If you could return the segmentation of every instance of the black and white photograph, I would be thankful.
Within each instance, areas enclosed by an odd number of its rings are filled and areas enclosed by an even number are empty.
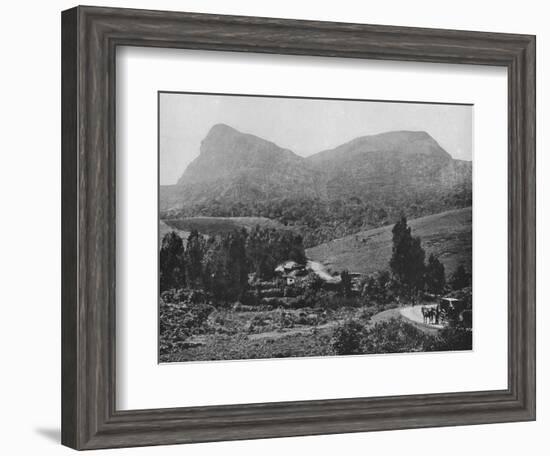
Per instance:
[[[98,5],[33,0],[3,3],[3,118],[0,190],[2,197],[2,349],[1,446],[3,455],[69,456],[73,450],[111,456],[336,456],[342,455],[466,456],[484,448],[499,456],[548,456],[550,420],[550,235],[550,89],[550,25],[547,3],[466,0],[451,6],[435,0],[371,2],[321,2],[232,0],[104,0]]]
[[[433,103],[159,92],[159,362],[176,362],[472,350],[472,105]]]

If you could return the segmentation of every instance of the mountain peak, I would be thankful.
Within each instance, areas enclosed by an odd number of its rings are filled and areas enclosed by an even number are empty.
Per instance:
[[[278,171],[282,174],[287,173],[296,168],[303,168],[305,160],[287,149],[281,148],[274,143],[254,135],[242,132],[226,124],[219,123],[212,126],[208,133],[201,143],[199,156],[191,162],[177,184],[187,184],[196,182],[217,181],[221,179],[240,179],[246,175],[265,176]]]
[[[417,130],[398,130],[394,131],[386,132],[376,135],[372,136],[387,136],[385,137],[392,136],[397,138],[406,139],[420,140],[422,139],[431,140],[435,141],[431,135],[425,131],[421,130],[415,131]]]
[[[239,136],[245,136],[246,134],[241,132],[234,128],[226,124],[222,123],[217,123],[211,127],[207,134],[204,138],[201,143],[201,154],[205,148],[203,147],[204,143],[210,141],[230,141],[235,138]]]
[[[372,153],[396,153],[402,156],[419,155],[427,155],[448,160],[452,158],[437,142],[430,134],[425,131],[398,130],[358,137],[333,149],[322,151],[307,158],[313,162],[320,163],[329,160],[349,158]]]
[[[287,151],[273,143],[260,137],[247,133],[242,132],[231,126],[224,123],[217,123],[211,127],[209,131],[201,143],[200,154],[215,154],[222,153],[226,155],[230,152],[233,154],[241,154],[247,151],[253,150],[259,153],[276,150]]]
[[[243,134],[234,128],[224,123],[217,123],[212,126],[209,131],[207,135],[219,133],[230,133],[235,132]]]

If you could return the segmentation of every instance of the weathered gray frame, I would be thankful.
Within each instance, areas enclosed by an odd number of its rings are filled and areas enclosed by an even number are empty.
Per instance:
[[[532,420],[535,416],[535,36],[244,17],[93,7],[78,7],[62,12],[62,443],[77,449],[86,449],[244,439]],[[120,45],[397,60],[502,66],[508,68],[509,102],[509,277],[508,388],[504,390],[385,397],[123,411],[115,408],[115,48]]]

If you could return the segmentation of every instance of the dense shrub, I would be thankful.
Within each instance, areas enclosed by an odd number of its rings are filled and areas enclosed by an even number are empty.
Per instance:
[[[253,273],[259,278],[266,280],[271,279],[274,275],[274,271],[277,265],[283,261],[292,260],[303,265],[306,261],[306,258],[302,238],[299,234],[289,230],[281,230],[270,228],[264,228],[257,225],[247,235],[245,249],[249,272]]]
[[[277,339],[266,339],[251,341],[246,334],[236,336],[223,336],[210,339],[205,345],[196,347],[190,351],[168,354],[160,357],[162,361],[210,360],[255,359],[282,358],[305,356],[324,356],[333,354],[330,345],[330,337],[326,335],[295,335]]]
[[[304,291],[318,292],[323,288],[324,282],[318,275],[312,272],[309,272],[302,282],[303,284]]]
[[[161,244],[160,253],[159,283],[161,291],[167,290],[171,288],[178,288],[186,286],[185,270],[184,247],[182,239],[174,232],[169,232],[164,237]]]
[[[365,353],[390,353],[407,352],[424,351],[424,347],[432,342],[431,337],[426,335],[413,325],[397,318],[395,318],[377,323],[368,329],[363,342]]]
[[[467,272],[463,264],[460,264],[451,276],[449,282],[449,284],[453,290],[459,290],[471,286],[472,280],[471,273]]]
[[[447,327],[440,331],[437,337],[435,337],[426,343],[425,350],[427,351],[472,350],[472,330],[464,327]]]
[[[373,305],[386,304],[395,300],[398,287],[397,283],[392,278],[390,272],[385,269],[374,274],[369,275],[363,282],[361,295],[364,298],[367,305]]]
[[[343,270],[340,275],[341,279],[340,288],[341,286],[341,291],[342,295],[346,298],[350,298],[352,295],[352,282],[351,277],[348,270]]]
[[[241,303],[246,306],[253,306],[251,307],[259,306],[260,304],[261,299],[259,293],[255,291],[250,290],[243,294],[241,298]]]
[[[193,334],[200,334],[205,332],[205,326],[208,317],[214,309],[211,305],[203,304],[171,303],[161,300],[159,311],[159,334],[160,352],[165,353],[177,351],[184,348],[186,339]]]
[[[414,291],[423,289],[425,276],[424,275],[425,267],[424,262],[425,256],[425,252],[421,246],[421,241],[419,237],[413,237],[411,231],[411,227],[408,226],[406,217],[403,216],[394,226],[392,230],[392,254],[389,265],[393,275],[401,286],[406,290]]]
[[[360,311],[358,315],[358,319],[364,323],[368,323],[373,316],[380,312],[380,310],[376,307],[372,306],[370,307],[365,307]]]
[[[210,303],[212,299],[211,295],[203,290],[199,289],[195,289],[173,288],[174,289],[167,290],[161,293],[161,300],[165,303],[180,303],[191,304]]]
[[[349,320],[335,328],[333,335],[331,345],[335,353],[339,355],[344,355],[359,354],[363,352],[362,348],[363,340],[365,333],[365,326],[354,320]]]
[[[439,294],[443,292],[446,283],[445,274],[445,269],[443,264],[432,254],[430,254],[425,270],[425,277],[424,277],[426,288],[430,293]]]

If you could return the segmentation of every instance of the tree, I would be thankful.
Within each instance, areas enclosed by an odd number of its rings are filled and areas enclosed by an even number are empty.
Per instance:
[[[277,244],[278,251],[275,256],[282,261],[287,260],[291,260],[301,264],[306,264],[306,259],[305,250],[303,244],[303,240],[301,236],[290,230],[285,230],[279,233],[281,234],[277,240]]]
[[[227,295],[227,291],[230,284],[230,278],[227,266],[229,260],[227,257],[227,250],[223,238],[219,236],[209,238],[208,246],[204,258],[204,269],[205,275],[204,282],[208,290],[218,299],[224,299]]]
[[[184,251],[183,241],[176,232],[171,231],[165,235],[161,243],[160,256],[160,290],[163,291],[173,288],[180,288],[185,286],[185,274]]]
[[[306,289],[311,290],[314,292],[318,292],[319,291],[323,288],[324,282],[317,274],[313,272],[309,272],[305,278],[304,277],[303,283]]]
[[[256,225],[249,234],[246,243],[246,251],[249,262],[251,266],[251,270],[259,277],[266,279],[270,279],[273,275],[276,262],[269,251],[270,238],[268,229],[263,229],[258,225]]]
[[[304,250],[302,237],[289,230],[278,230],[270,228],[263,228],[257,225],[250,232],[246,238],[246,253],[251,270],[259,277],[266,280],[270,280],[273,276],[277,265],[283,261],[292,260],[303,265],[306,261],[305,250]]]
[[[471,285],[471,276],[467,272],[463,264],[460,264],[457,268],[453,275],[452,275],[450,280],[450,284],[453,290],[459,290],[463,288],[467,287]]]
[[[229,269],[229,274],[231,281],[229,290],[229,294],[240,299],[247,288],[248,284],[248,270],[246,252],[246,230],[235,231],[227,236],[228,260],[227,268]]]
[[[419,237],[412,237],[410,228],[407,224],[406,218],[402,217],[395,225],[392,231],[393,239],[392,256],[390,260],[390,267],[394,276],[400,284],[408,291],[412,293],[417,291],[423,287],[424,275],[424,263],[425,253],[421,246],[421,242]]]
[[[341,278],[341,282],[342,294],[347,298],[351,297],[352,293],[352,282],[351,277],[348,271],[347,270],[343,270],[340,275]]]
[[[205,274],[204,283],[217,299],[237,300],[241,298],[248,285],[248,272],[245,248],[245,238],[243,233],[239,231],[235,231],[217,236],[209,241],[207,251],[203,261]]]
[[[368,276],[364,282],[362,293],[363,297],[367,298],[369,303],[384,304],[393,300],[394,294],[395,283],[391,276],[390,272],[386,270],[383,270]]]
[[[198,288],[203,285],[203,267],[202,263],[206,247],[206,243],[203,235],[202,235],[196,230],[192,230],[188,236],[185,254],[185,262],[187,282],[189,287]]]
[[[432,293],[437,294],[441,294],[445,286],[445,270],[443,264],[432,254],[430,254],[425,270],[425,282],[427,290]]]

